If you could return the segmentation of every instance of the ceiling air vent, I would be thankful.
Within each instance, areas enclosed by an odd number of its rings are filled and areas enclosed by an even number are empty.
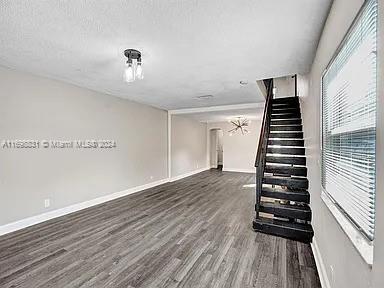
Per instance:
[[[213,95],[199,95],[201,96],[197,96],[196,99],[201,100],[207,100],[213,98]]]

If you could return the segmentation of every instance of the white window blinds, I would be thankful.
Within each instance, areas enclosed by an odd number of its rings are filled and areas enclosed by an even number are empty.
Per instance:
[[[372,241],[374,235],[375,203],[375,156],[376,134],[376,67],[377,55],[376,50],[377,28],[377,0],[367,1],[325,72],[322,79],[322,185],[324,190],[355,225]]]

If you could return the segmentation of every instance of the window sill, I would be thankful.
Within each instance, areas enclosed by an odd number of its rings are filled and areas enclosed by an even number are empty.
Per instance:
[[[327,194],[323,191],[321,195],[322,200],[329,209],[340,225],[343,230],[351,241],[361,256],[370,267],[372,267],[373,261],[373,247],[372,242],[368,241],[360,232],[342,212],[338,208],[333,202]]]

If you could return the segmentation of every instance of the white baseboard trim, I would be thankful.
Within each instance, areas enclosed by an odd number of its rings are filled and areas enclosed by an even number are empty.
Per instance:
[[[223,168],[223,171],[229,172],[233,172],[248,173],[254,173],[257,171],[254,169],[246,169],[230,168]]]
[[[311,244],[311,245],[315,260],[319,276],[322,288],[331,288],[328,276],[327,275],[325,267],[321,253],[317,245],[316,239],[314,237]]]
[[[184,178],[191,176],[195,174],[200,173],[202,172],[210,169],[209,167],[205,167],[205,168],[198,169],[190,172],[173,177],[171,177],[169,182],[173,182],[181,179]]]
[[[128,195],[163,184],[169,182],[169,178],[168,178],[138,186],[104,196],[100,197],[87,201],[75,204],[62,208],[27,218],[14,222],[0,226],[0,235],[4,235],[36,224],[69,214],[77,211],[97,205],[106,202]]]
[[[54,210],[34,216],[23,219],[0,226],[0,236],[34,225],[59,217],[75,212],[100,204],[125,196],[131,194],[157,186],[165,183],[172,182],[185,178],[204,171],[209,170],[209,167],[196,170],[175,177],[167,178],[139,186],[134,187],[90,200],[84,202],[78,203],[62,208]]]

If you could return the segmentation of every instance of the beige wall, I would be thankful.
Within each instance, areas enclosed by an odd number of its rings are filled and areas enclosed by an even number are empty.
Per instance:
[[[0,146],[0,225],[113,193],[137,186],[167,178],[167,112],[147,106],[51,80],[27,75],[6,69],[0,68],[0,140],[9,139],[63,140],[92,139],[109,139],[117,141],[117,149],[96,149],[4,149]],[[51,204],[49,208],[44,208],[44,199],[50,199]]]
[[[171,177],[175,177],[201,169],[207,168],[207,157],[206,153],[207,149],[207,125],[186,117],[176,115],[172,115],[171,120]]]
[[[301,98],[305,141],[307,149],[307,160],[311,198],[311,206],[313,210],[313,222],[316,242],[324,262],[325,269],[332,288],[347,288],[384,287],[383,281],[384,261],[383,249],[384,241],[384,197],[382,191],[384,191],[384,173],[382,164],[384,159],[382,149],[378,149],[378,175],[376,209],[378,213],[376,219],[376,230],[373,269],[365,262],[324,203],[321,198],[320,165],[320,88],[321,76],[323,72],[359,10],[364,0],[335,0],[333,4],[320,41],[309,77],[304,76],[300,78],[299,91]],[[379,112],[378,147],[383,147],[383,135],[382,135],[384,119],[380,110],[384,110],[383,95],[383,75],[381,71],[378,81],[380,83]],[[382,23],[383,0],[379,0],[380,18]],[[382,72],[382,51],[379,55],[380,67]],[[378,49],[382,50],[382,36]],[[383,34],[383,30],[379,30],[379,35]],[[372,279],[378,282],[373,284]],[[308,85],[310,89],[306,93]]]
[[[221,130],[216,130],[218,131],[217,136],[217,164],[219,165],[223,165],[223,131]]]
[[[249,127],[250,133],[246,135],[242,135],[238,132],[229,137],[228,131],[232,129],[233,125],[227,122],[211,123],[208,124],[208,130],[213,129],[222,129],[223,133],[223,169],[228,171],[239,171],[250,172],[254,173],[255,171],[254,162],[255,164],[256,153],[260,131],[261,125],[261,120],[252,120],[252,121]]]
[[[275,98],[281,98],[286,97],[295,96],[295,83],[294,79],[290,76],[285,77],[274,78],[273,80],[275,82],[273,83],[276,90]]]

